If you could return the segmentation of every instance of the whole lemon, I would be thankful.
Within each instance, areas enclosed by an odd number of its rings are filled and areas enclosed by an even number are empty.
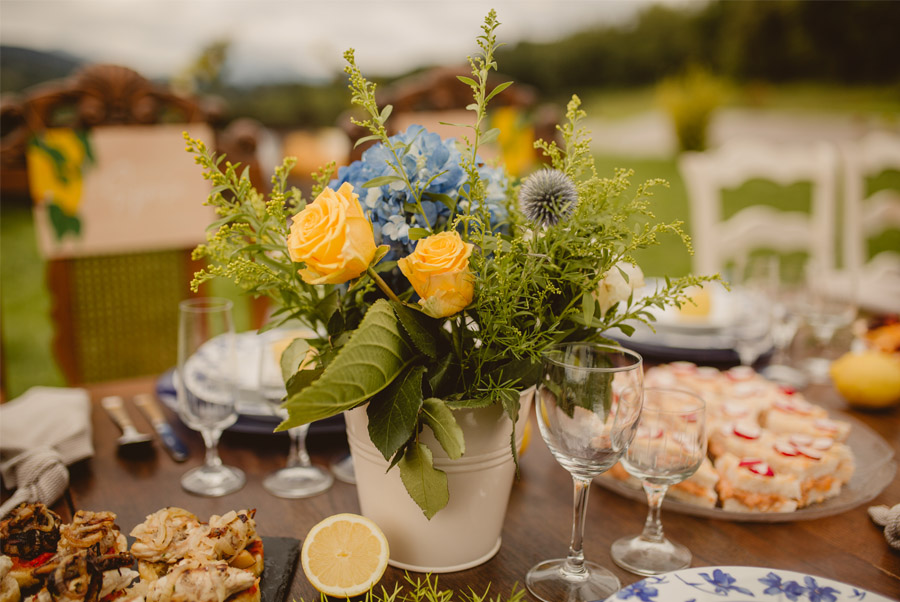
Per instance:
[[[832,363],[830,369],[831,377],[836,388],[850,405],[868,408],[882,408],[900,402],[900,358],[893,355],[876,351],[865,351],[860,353],[847,353]]]

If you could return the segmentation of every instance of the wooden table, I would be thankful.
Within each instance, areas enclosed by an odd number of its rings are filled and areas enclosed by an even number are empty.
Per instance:
[[[154,378],[92,385],[95,457],[73,467],[70,492],[76,508],[114,511],[118,516],[118,524],[127,531],[163,505],[182,506],[202,517],[242,508],[257,508],[258,531],[263,535],[291,535],[301,540],[316,522],[337,512],[359,512],[355,487],[338,482],[323,495],[301,500],[284,500],[272,496],[262,488],[263,477],[284,464],[288,443],[285,436],[225,434],[219,447],[223,461],[240,467],[247,473],[248,483],[241,491],[221,498],[202,498],[185,493],[178,484],[182,473],[202,462],[203,448],[199,435],[187,429],[170,414],[173,423],[193,451],[189,461],[179,465],[160,448],[148,459],[128,460],[117,456],[115,444],[118,431],[96,402],[108,393],[126,397],[153,390]],[[900,504],[900,480],[895,478],[875,500],[840,515],[815,520],[772,524],[730,522],[663,512],[663,521],[668,535],[689,547],[694,556],[693,565],[746,565],[772,567],[823,576],[900,599],[900,553],[887,546],[881,529],[870,520],[865,509],[871,504]],[[493,594],[508,593],[513,584],[523,585],[526,571],[539,560],[566,555],[571,530],[572,485],[568,473],[558,465],[537,436],[521,460],[521,479],[515,483],[503,532],[503,544],[499,553],[486,564],[471,570],[439,576],[442,586],[482,591],[490,582]],[[619,537],[641,531],[647,507],[595,486],[591,496],[585,535],[585,556],[613,570],[625,586],[641,578],[616,567],[608,554],[611,543]],[[888,440],[896,455],[900,456],[900,408],[880,413],[849,412]],[[312,436],[308,442],[314,462],[325,465],[347,453],[344,436]],[[819,387],[807,392],[812,399],[839,415],[847,408],[831,387]],[[289,596],[309,602],[320,599],[298,567]],[[381,583],[390,587],[404,576],[401,571],[389,568]],[[138,411],[131,411],[139,429],[151,431]]]

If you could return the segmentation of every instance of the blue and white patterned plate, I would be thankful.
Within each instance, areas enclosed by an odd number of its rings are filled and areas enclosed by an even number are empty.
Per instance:
[[[610,602],[617,600],[627,600],[631,602],[768,602],[891,602],[888,598],[857,587],[822,577],[784,570],[760,567],[734,566],[696,567],[647,578],[627,586],[606,600]]]

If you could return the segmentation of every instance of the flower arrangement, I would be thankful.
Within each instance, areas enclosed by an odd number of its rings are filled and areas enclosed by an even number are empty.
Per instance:
[[[400,475],[407,490],[429,519],[449,500],[446,474],[434,467],[432,451],[419,440],[423,428],[430,428],[449,457],[460,458],[467,448],[453,410],[500,404],[515,425],[519,410],[519,392],[538,382],[541,353],[560,341],[600,339],[613,328],[630,335],[630,320],[652,321],[651,307],[683,303],[686,289],[706,279],[691,277],[669,280],[655,292],[635,299],[632,290],[643,281],[632,257],[633,251],[656,243],[661,232],[673,232],[687,241],[678,223],[653,223],[647,200],[658,181],[647,182],[629,193],[631,172],[620,170],[608,178],[596,174],[578,97],[568,103],[565,123],[558,127],[561,141],[535,141],[550,165],[519,183],[480,160],[478,149],[498,136],[485,126],[489,101],[512,82],[488,88],[488,74],[495,69],[497,17],[491,10],[476,41],[481,53],[469,58],[471,77],[458,77],[473,92],[472,123],[461,126],[461,141],[445,141],[417,126],[392,137],[385,126],[392,108],[377,106],[374,85],[363,76],[350,49],[345,54],[352,100],[367,116],[354,122],[371,132],[359,142],[376,140],[361,160],[334,173],[333,164],[316,173],[311,203],[285,184],[291,158],[276,170],[268,197],[255,190],[238,167],[212,154],[203,142],[187,138],[187,145],[213,185],[209,200],[220,216],[194,255],[210,265],[196,274],[193,287],[213,277],[228,277],[253,295],[268,295],[278,306],[268,327],[299,320],[322,336],[295,340],[282,355],[289,415],[279,430],[322,419],[367,403],[370,439]],[[298,369],[312,353],[313,367]],[[514,432],[510,452],[516,455]]]

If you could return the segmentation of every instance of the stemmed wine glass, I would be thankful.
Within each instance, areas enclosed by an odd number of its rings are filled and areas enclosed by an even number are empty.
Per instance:
[[[583,531],[589,492],[593,478],[609,469],[619,460],[633,438],[641,410],[643,381],[642,360],[638,354],[618,347],[591,343],[570,343],[553,347],[544,354],[542,379],[537,392],[537,415],[541,434],[556,460],[571,473],[574,483],[574,505],[572,538],[567,557],[543,561],[532,568],[526,576],[527,589],[535,596],[546,602],[584,602],[603,599],[618,590],[621,584],[614,574],[597,564],[583,559]]]
[[[827,357],[828,347],[838,330],[850,325],[856,317],[855,292],[856,284],[851,273],[848,281],[844,282],[841,290],[837,290],[832,286],[835,281],[833,272],[827,269],[818,262],[810,259],[805,266],[805,285],[804,292],[794,305],[794,309],[800,314],[809,327],[818,346],[818,354],[807,359],[805,367],[811,381],[817,383],[828,382],[830,361]]]
[[[205,464],[187,472],[181,479],[181,485],[188,492],[209,496],[221,496],[239,490],[246,482],[244,473],[238,468],[223,465],[216,449],[222,431],[237,420],[234,376],[237,364],[231,300],[217,298],[193,298],[179,303],[179,321],[177,367],[175,380],[179,415],[189,427],[200,432],[206,446]]]
[[[732,297],[733,314],[728,328],[735,350],[738,354],[741,365],[751,366],[772,346],[774,321],[773,300],[775,293],[775,278],[777,274],[773,272],[768,257],[747,256],[734,270],[734,275],[730,279],[734,287]]]
[[[306,446],[306,440],[310,425],[304,424],[287,430],[290,440],[290,446],[286,466],[267,476],[263,482],[264,488],[275,496],[285,498],[301,498],[308,497],[324,492],[333,485],[333,476],[319,467],[312,464]],[[276,330],[272,330],[260,336],[260,392],[274,413],[283,420],[288,417],[288,412],[280,406],[287,395],[279,364],[280,354],[293,337],[292,333]]]
[[[643,575],[653,575],[689,567],[693,556],[685,546],[670,541],[664,536],[660,515],[661,504],[669,486],[685,480],[698,469],[706,455],[707,440],[705,432],[705,403],[700,397],[687,391],[647,387],[644,392],[644,404],[635,438],[621,461],[629,474],[641,480],[648,499],[649,510],[642,534],[618,539],[611,547],[611,555],[615,563],[628,570]]]
[[[803,372],[789,365],[789,349],[799,329],[801,318],[795,310],[795,302],[803,292],[802,274],[795,262],[788,262],[782,265],[782,261],[778,256],[770,255],[756,261],[752,268],[753,280],[764,283],[763,292],[771,308],[772,322],[771,331],[774,353],[769,363],[760,372],[770,380],[799,389],[805,387],[808,379]]]

